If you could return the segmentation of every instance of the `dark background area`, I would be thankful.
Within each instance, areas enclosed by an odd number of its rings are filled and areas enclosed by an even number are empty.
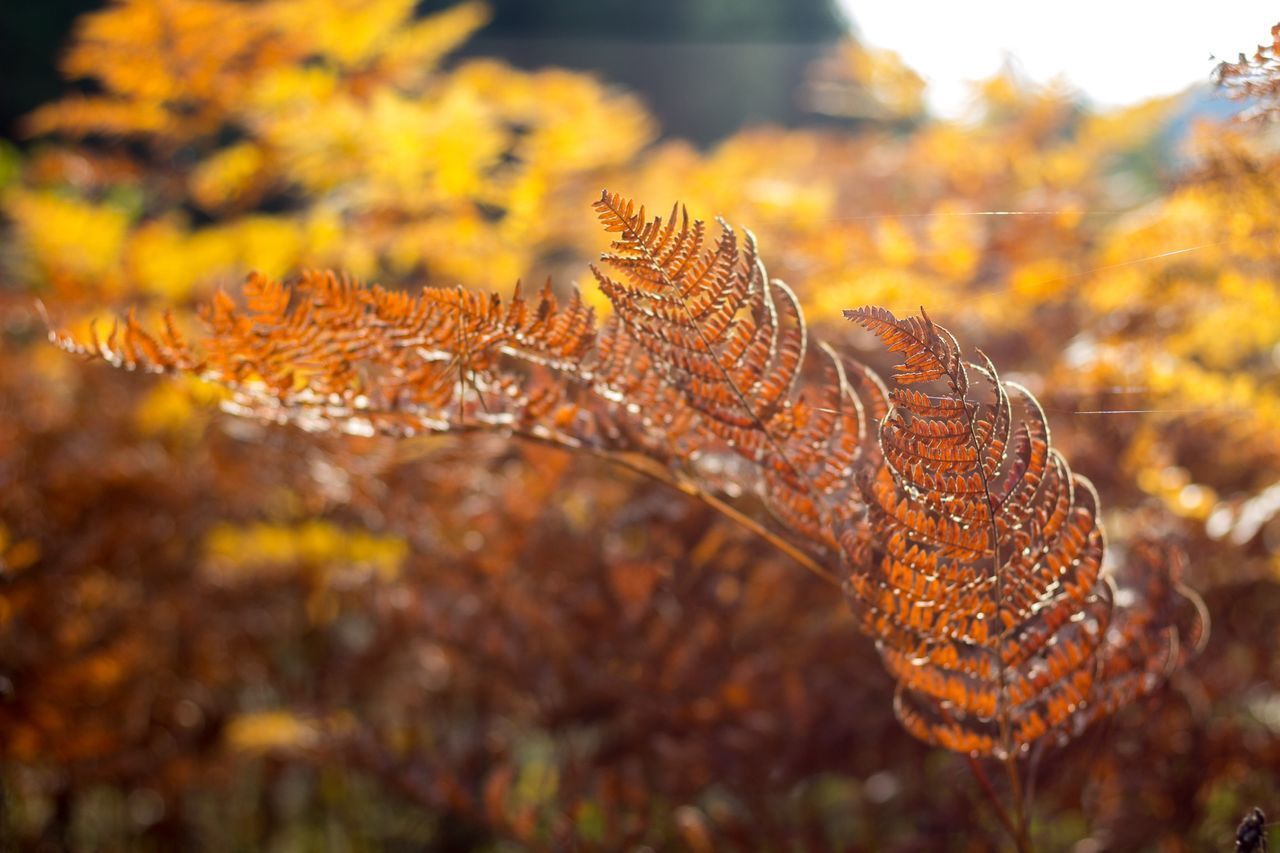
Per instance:
[[[42,103],[53,99],[66,88],[57,71],[58,59],[69,40],[73,20],[83,13],[103,6],[102,0],[14,0],[5,4],[4,12],[0,17],[0,136],[11,139],[18,137],[20,117]]]
[[[750,123],[804,124],[809,118],[795,98],[809,64],[850,29],[834,0],[654,0],[642,4],[627,0],[489,0],[494,19],[464,50],[463,55],[498,56],[521,68],[557,66],[597,73],[604,79],[639,93],[656,115],[665,133],[708,144]],[[56,66],[76,16],[104,5],[100,0],[20,0],[7,5],[0,22],[0,132],[7,139],[19,138],[21,116],[66,90]],[[456,0],[424,0],[418,7],[423,14],[454,6]]]

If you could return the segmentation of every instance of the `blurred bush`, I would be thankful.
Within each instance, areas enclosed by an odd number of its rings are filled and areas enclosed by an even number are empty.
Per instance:
[[[1207,125],[1170,150],[1184,104],[1171,98],[1101,115],[1005,75],[984,84],[974,122],[923,121],[918,80],[891,57],[843,45],[810,72],[811,96],[874,117],[855,132],[752,128],[706,151],[663,137],[635,98],[581,72],[517,70],[491,58],[446,59],[487,19],[484,7],[466,3],[420,19],[408,0],[124,0],[81,19],[63,70],[91,86],[30,114],[23,151],[0,150],[0,495],[0,834],[30,847],[417,845],[448,849],[617,847],[975,850],[997,834],[961,759],[923,749],[893,722],[889,681],[830,591],[698,506],[594,462],[492,441],[331,439],[217,417],[215,392],[90,370],[47,347],[35,297],[66,323],[86,323],[123,305],[181,306],[246,274],[331,265],[393,285],[510,287],[520,277],[570,286],[602,244],[587,203],[604,185],[752,227],[774,272],[797,288],[818,334],[873,361],[837,311],[870,301],[907,314],[920,304],[1033,390],[1048,407],[1056,444],[1101,488],[1113,548],[1153,531],[1183,540],[1216,622],[1209,650],[1166,690],[1060,753],[1036,757],[1036,831],[1046,848],[1178,850],[1225,844],[1247,807],[1278,802],[1280,679],[1280,328],[1274,151],[1264,130]]]

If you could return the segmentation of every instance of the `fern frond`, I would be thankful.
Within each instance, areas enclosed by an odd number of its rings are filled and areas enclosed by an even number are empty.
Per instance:
[[[306,272],[291,288],[254,273],[244,285],[245,308],[221,291],[200,312],[210,334],[196,350],[179,337],[171,320],[153,336],[132,315],[105,337],[94,335],[85,343],[60,335],[59,342],[66,348],[130,369],[191,373],[226,387],[232,393],[227,407],[240,414],[297,423],[309,429],[402,435],[481,424],[554,431],[565,385],[543,374],[573,372],[595,335],[592,311],[576,298],[561,307],[547,289],[532,304],[517,291],[506,307],[498,297],[455,290],[428,290],[415,297],[375,286],[368,287],[332,273]],[[518,381],[504,369],[512,359],[532,368]]]
[[[170,319],[151,332],[131,314],[105,336],[53,336],[62,347],[125,368],[192,374],[226,387],[231,412],[321,430],[408,435],[424,431],[497,430],[608,455],[694,495],[773,541],[828,580],[842,566],[854,612],[898,684],[896,707],[906,729],[927,742],[975,755],[1012,755],[1045,736],[1065,737],[1153,687],[1200,627],[1186,618],[1176,559],[1155,548],[1135,548],[1134,592],[1121,590],[1101,571],[1104,546],[1095,491],[1052,447],[1045,415],[1029,390],[1001,379],[988,358],[966,363],[954,337],[924,314],[901,320],[880,307],[846,312],[902,357],[891,393],[869,369],[822,346],[810,354],[804,317],[789,287],[768,277],[752,235],[723,223],[715,236],[678,206],[664,220],[607,191],[595,205],[602,224],[616,239],[593,272],[614,310],[601,327],[577,295],[562,303],[546,287],[533,299],[433,288],[414,295],[358,283],[331,272],[308,272],[290,287],[254,274],[244,286],[243,304],[220,292],[201,312],[210,334],[191,345]],[[763,498],[789,542],[714,495],[717,471],[730,470]],[[878,441],[867,436],[867,418],[879,424]]]
[[[965,365],[954,338],[924,316],[900,320],[880,307],[845,312],[906,359],[897,369],[890,410],[880,424],[881,464],[862,478],[874,537],[845,539],[854,570],[849,582],[851,602],[865,631],[879,640],[882,657],[898,683],[897,712],[905,727],[923,740],[974,755],[1010,755],[1049,734],[1069,737],[1100,715],[1155,686],[1151,674],[1165,667],[1177,646],[1176,629],[1152,608],[1169,609],[1175,598],[1167,570],[1146,573],[1155,594],[1136,597],[1132,606],[1116,607],[1113,583],[1102,574],[1103,541],[1094,489],[1050,445],[1045,415],[1029,390],[1001,380],[990,362]],[[984,400],[970,396],[970,371],[990,389]],[[945,393],[931,396],[913,387],[927,381],[945,385]]]
[[[922,307],[920,317],[911,317],[900,320],[886,309],[874,305],[863,308],[844,312],[847,319],[853,319],[875,334],[890,351],[901,353],[906,357],[904,363],[895,367],[895,380],[900,384],[911,384],[947,378],[949,382],[968,382],[960,356],[958,344],[950,332],[935,326]],[[966,384],[953,389],[960,395],[968,389]]]
[[[661,420],[688,427],[668,431],[676,441],[685,440],[700,452],[731,451],[760,466],[766,500],[785,525],[831,552],[837,551],[837,530],[860,514],[851,474],[863,451],[865,413],[840,358],[823,346],[827,380],[813,387],[811,403],[798,393],[807,349],[807,328],[795,294],[783,283],[769,278],[749,231],[742,238],[723,220],[718,241],[708,242],[704,226],[677,206],[666,219],[646,217],[645,209],[607,190],[594,206],[606,231],[620,235],[602,259],[617,277],[592,267],[598,284],[613,305],[617,323],[605,335],[627,337],[662,378],[662,387],[675,393],[645,401]],[[684,420],[681,412],[695,411],[699,417]],[[881,390],[867,382],[871,397]]]
[[[124,367],[197,374],[230,390],[227,408],[238,414],[301,425],[307,429],[403,435],[424,431],[503,429],[568,446],[642,454],[694,482],[713,459],[736,455],[755,466],[763,498],[787,530],[814,552],[835,556],[839,529],[861,522],[854,472],[865,442],[865,412],[839,356],[823,347],[821,382],[805,382],[806,328],[796,297],[783,283],[769,280],[752,239],[723,223],[716,239],[678,207],[667,220],[649,219],[631,203],[607,192],[597,204],[605,229],[620,236],[602,262],[614,275],[595,268],[596,280],[616,310],[601,328],[577,295],[560,305],[547,287],[532,301],[517,293],[506,305],[497,295],[431,288],[414,296],[352,281],[333,273],[307,272],[292,287],[252,274],[243,288],[244,307],[221,292],[201,312],[210,334],[196,348],[179,339],[171,326],[152,334],[130,316],[118,331],[83,342],[59,335],[61,346]],[[859,388],[881,394],[861,370],[853,370]]]

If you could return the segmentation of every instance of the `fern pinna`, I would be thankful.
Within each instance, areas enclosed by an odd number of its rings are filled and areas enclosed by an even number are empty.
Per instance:
[[[1104,544],[1094,490],[1051,448],[1045,416],[1029,390],[1001,380],[988,360],[966,364],[952,335],[923,315],[902,320],[877,307],[847,312],[903,358],[890,393],[872,371],[822,345],[811,351],[801,310],[788,286],[767,276],[752,235],[722,223],[715,237],[678,207],[664,220],[607,191],[594,205],[605,230],[617,236],[594,279],[614,310],[601,325],[577,294],[561,305],[547,288],[533,299],[432,288],[415,295],[359,284],[333,273],[308,272],[289,287],[254,274],[245,285],[245,308],[221,293],[202,312],[209,334],[197,345],[188,344],[171,319],[149,332],[132,314],[106,336],[53,335],[64,348],[126,368],[195,375],[225,387],[232,412],[317,429],[407,436],[421,431],[494,430],[609,455],[697,495],[772,538],[825,578],[842,575],[861,628],[874,640],[898,685],[897,710],[903,724],[922,740],[973,755],[1008,756],[1050,734],[1063,738],[1154,686],[1187,646],[1178,636],[1203,632],[1185,618],[1175,559],[1155,544],[1135,548],[1123,607],[1103,563]],[[770,532],[715,493],[727,477],[762,497],[777,521]]]

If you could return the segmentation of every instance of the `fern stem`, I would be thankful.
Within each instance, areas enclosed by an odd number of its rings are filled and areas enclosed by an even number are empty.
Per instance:
[[[1010,836],[1017,842],[1020,836],[1015,824],[1008,813],[990,780],[977,758],[969,754],[967,761],[972,774],[990,804],[997,818]]]
[[[839,578],[799,548],[730,504],[683,478],[673,477],[667,471],[654,463],[646,464],[634,462],[626,457],[597,451],[599,456],[632,471],[664,483],[702,502],[735,523],[751,532],[791,558],[803,568],[820,579],[838,589],[843,588]],[[638,457],[648,463],[646,458]]]
[[[1030,849],[1029,837],[1028,812],[1024,802],[1024,793],[1017,767],[1017,757],[1010,751],[1003,760],[1009,780],[1014,810],[1014,820],[1016,827],[1014,839],[1017,850],[1021,853],[1029,853]]]
[[[1013,744],[1007,692],[1008,677],[1003,658],[1003,648],[1005,629],[1002,627],[996,637],[995,655],[997,668],[998,688],[996,699],[996,711],[1001,743],[1002,760],[1008,779],[1014,814],[1014,827],[1010,830],[1019,853],[1029,851],[1027,811],[1024,802],[1024,792],[1017,766],[1018,758]],[[969,434],[969,440],[977,461],[976,468],[987,502],[987,512],[992,553],[992,570],[995,582],[995,621],[1002,626],[1001,612],[1003,601],[1003,574],[1000,543],[1000,535],[990,483],[983,458],[983,448],[977,433],[976,423],[978,408],[969,409],[962,388],[967,387],[967,379],[961,375],[966,369],[961,361],[956,372],[946,371],[958,402],[968,410],[966,421]]]
[[[671,487],[703,503],[739,526],[751,532],[787,556],[817,578],[838,589],[843,589],[843,584],[836,575],[804,551],[747,514],[684,478],[674,476],[668,468],[646,457],[609,451],[604,449],[559,440],[554,437],[512,428],[511,435],[529,442],[565,451],[584,452]],[[474,432],[492,433],[494,428],[481,424],[460,424],[448,431],[455,434]]]

